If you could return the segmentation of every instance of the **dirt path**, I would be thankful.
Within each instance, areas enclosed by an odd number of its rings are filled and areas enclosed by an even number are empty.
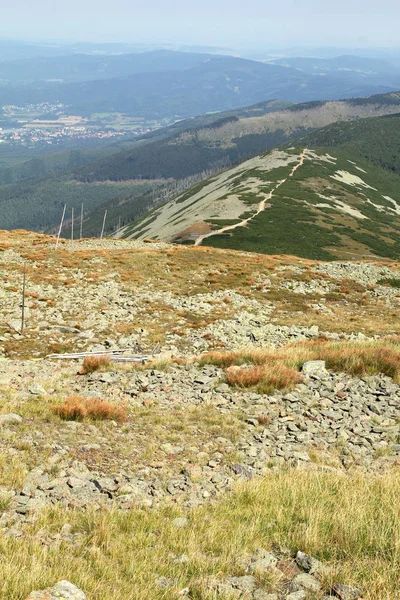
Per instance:
[[[285,183],[288,179],[294,175],[298,168],[299,168],[303,165],[306,158],[307,148],[300,154],[300,160],[292,169],[289,175],[284,179],[279,181],[276,185],[265,197],[259,204],[256,212],[251,216],[233,225],[225,226],[220,229],[199,236],[195,242],[195,246],[199,246],[206,238],[227,232],[246,225],[266,208],[267,203],[273,196],[277,189]]]

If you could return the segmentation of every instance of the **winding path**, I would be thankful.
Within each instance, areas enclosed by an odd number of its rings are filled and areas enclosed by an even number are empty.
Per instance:
[[[198,236],[194,245],[198,246],[207,238],[227,232],[246,225],[260,213],[265,210],[267,202],[272,199],[273,196],[277,189],[285,183],[288,179],[294,175],[298,168],[299,168],[303,165],[306,158],[307,148],[302,151],[299,157],[299,161],[292,169],[289,175],[284,179],[279,181],[276,185],[264,198],[259,204],[256,212],[249,217],[233,225],[225,226],[220,229]]]

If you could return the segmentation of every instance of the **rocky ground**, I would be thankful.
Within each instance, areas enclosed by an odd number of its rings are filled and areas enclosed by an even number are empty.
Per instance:
[[[328,371],[322,362],[305,363],[302,369],[303,381],[289,391],[265,393],[228,387],[223,369],[198,362],[197,357],[210,350],[236,350],[246,347],[277,348],[298,340],[373,340],[398,333],[400,269],[394,264],[319,263],[285,257],[266,257],[148,243],[98,240],[72,244],[63,243],[57,252],[51,239],[33,234],[0,234],[0,528],[4,537],[20,539],[44,507],[53,505],[79,509],[115,507],[125,511],[137,506],[148,508],[172,504],[186,510],[212,501],[239,482],[289,467],[343,474],[356,470],[379,474],[400,465],[400,386],[384,375],[358,377]],[[311,559],[290,559],[263,551],[249,559],[245,575],[218,582],[215,597],[300,600],[324,593]],[[61,421],[51,408],[72,395],[101,398],[125,406],[130,414],[126,422]],[[145,365],[112,365],[97,373],[81,374],[81,362],[46,359],[50,352],[123,350],[148,353],[158,344],[154,361]],[[289,579],[283,595],[268,594],[257,587],[253,571],[273,568]],[[67,527],[56,536],[41,531],[40,542],[49,548],[63,540],[74,544],[74,535]],[[27,265],[25,332],[20,334],[22,266]],[[350,588],[331,592],[344,600],[360,597],[360,592]],[[84,592],[67,590],[62,598],[84,600]],[[56,598],[57,589],[29,598]]]
[[[8,508],[0,519],[3,530],[8,536],[21,536],[23,523],[47,503],[84,507],[115,504],[124,509],[137,505],[150,507],[165,502],[194,507],[231,488],[236,479],[258,476],[287,465],[311,469],[337,469],[344,473],[353,468],[379,472],[400,464],[400,431],[399,422],[400,386],[383,376],[374,376],[361,379],[327,372],[319,363],[306,363],[304,382],[288,393],[278,392],[268,395],[230,389],[223,381],[223,371],[213,366],[201,367],[195,364],[170,366],[167,370],[116,371],[79,375],[68,367],[57,367],[47,361],[40,364],[40,377],[28,362],[4,361],[0,364],[1,382],[7,381],[14,393],[13,401],[21,412],[0,415],[2,429],[1,452],[8,465],[20,466],[22,486],[16,490],[14,481],[2,486],[2,494],[10,499]],[[50,412],[52,399],[73,392],[80,396],[110,398],[129,407],[130,417],[126,423],[57,422]],[[38,406],[43,419],[28,414]]]
[[[298,551],[294,560],[284,554],[278,555],[261,548],[252,555],[243,558],[243,567],[247,574],[242,576],[234,576],[218,579],[210,579],[207,585],[211,593],[217,598],[228,598],[232,600],[244,599],[251,600],[305,600],[316,595],[323,600],[334,598],[338,600],[356,600],[360,598],[362,591],[358,587],[341,584],[334,584],[324,593],[324,585],[323,581],[329,573],[329,567],[318,560],[302,552]],[[31,593],[26,600],[87,600],[84,592],[68,581],[61,581],[49,589]],[[275,579],[282,593],[268,593],[259,582],[262,577],[269,579]],[[161,589],[167,589],[173,586],[175,582],[164,577],[158,579],[158,584]],[[180,598],[190,599],[191,588],[185,588],[180,591]],[[180,559],[183,563],[189,558],[183,555]]]

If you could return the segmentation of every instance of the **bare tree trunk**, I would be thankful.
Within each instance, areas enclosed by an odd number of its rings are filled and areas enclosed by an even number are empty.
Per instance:
[[[102,239],[104,234],[105,224],[107,215],[107,211],[106,209],[104,216],[102,229],[100,239]]]
[[[80,229],[80,239],[82,239],[83,223],[83,204],[82,202],[81,208],[81,212]]]

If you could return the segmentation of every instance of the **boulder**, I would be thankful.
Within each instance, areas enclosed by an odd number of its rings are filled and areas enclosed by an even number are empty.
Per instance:
[[[54,585],[53,587],[40,591],[34,591],[28,596],[26,600],[86,600],[86,596],[83,591],[73,584],[66,580],[62,580]]]
[[[14,413],[8,413],[10,414],[6,414],[0,415],[0,426],[2,425],[19,424],[23,422],[23,418],[19,415]]]
[[[312,361],[308,361],[304,363],[302,367],[302,371],[303,375],[310,378],[319,379],[324,379],[329,377],[329,373],[326,368],[326,363],[322,360],[316,360]]]

